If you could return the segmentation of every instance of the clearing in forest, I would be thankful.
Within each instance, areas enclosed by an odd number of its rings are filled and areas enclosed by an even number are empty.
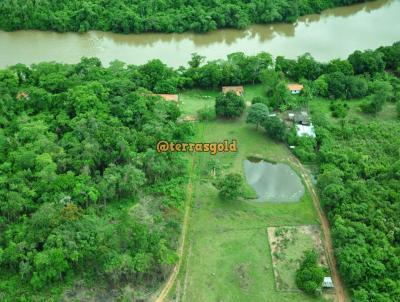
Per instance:
[[[286,226],[282,227],[268,227],[268,236],[270,247],[275,280],[277,290],[282,291],[299,291],[296,285],[295,278],[296,270],[297,270],[304,255],[305,251],[312,249],[316,250],[320,256],[320,264],[324,267],[328,267],[324,250],[321,239],[320,227],[317,225],[307,225],[301,226],[290,227]]]

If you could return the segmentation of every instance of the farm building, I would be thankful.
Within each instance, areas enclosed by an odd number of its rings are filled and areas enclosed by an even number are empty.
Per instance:
[[[302,136],[306,136],[310,137],[315,138],[316,136],[314,128],[314,127],[311,122],[309,125],[307,125],[297,124],[296,127],[297,136],[302,137]]]
[[[17,101],[18,100],[23,99],[29,99],[30,97],[28,93],[24,92],[18,92],[16,96]]]
[[[223,94],[225,94],[229,92],[233,92],[237,94],[239,96],[243,96],[244,92],[244,87],[242,86],[223,86],[222,89]]]
[[[157,94],[157,95],[162,97],[165,101],[170,101],[178,103],[179,101],[179,96],[176,94]]]
[[[292,83],[287,85],[288,88],[292,94],[298,94],[303,90],[304,86],[300,84]]]
[[[300,111],[302,112],[297,112],[289,114],[289,118],[293,120],[296,129],[297,135],[298,137],[306,136],[315,138],[316,136],[315,132],[314,127],[311,122],[310,118],[307,112],[305,111]]]
[[[324,279],[322,285],[323,288],[334,288],[334,285],[331,277],[324,277]]]

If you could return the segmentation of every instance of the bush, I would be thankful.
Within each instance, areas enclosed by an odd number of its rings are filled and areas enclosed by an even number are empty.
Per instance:
[[[344,102],[337,101],[335,102],[331,102],[330,107],[331,113],[332,111],[332,116],[336,118],[345,118],[347,115],[349,108],[348,104]]]
[[[363,103],[361,106],[362,111],[365,113],[375,115],[381,111],[382,111],[385,100],[379,95],[376,94],[371,97],[371,101]]]
[[[237,173],[231,173],[229,174],[228,174],[223,178],[218,181],[217,186],[221,199],[226,200],[234,200],[242,196],[243,192],[243,180],[241,175]]]
[[[216,115],[221,118],[233,118],[240,117],[243,113],[245,109],[245,104],[244,99],[240,96],[233,92],[229,92],[226,94],[221,94],[216,98],[215,109]]]
[[[202,108],[197,111],[197,115],[199,120],[202,121],[210,121],[215,120],[216,116],[215,111],[212,107],[207,107],[209,106]]]
[[[275,140],[281,141],[285,141],[287,135],[287,131],[285,123],[275,116],[276,117],[270,117],[266,118],[262,125],[265,129],[269,137],[270,137]]]
[[[399,119],[400,117],[400,101],[398,101],[396,107],[397,112]]]
[[[312,162],[316,161],[316,154],[315,149],[316,145],[316,141],[314,138],[305,136],[303,137],[298,137],[296,144],[296,146],[293,152],[302,162]]]
[[[259,125],[265,121],[269,116],[269,110],[267,106],[265,104],[261,103],[257,103],[257,104],[252,105],[249,110],[246,121],[246,123],[256,124],[258,130]]]
[[[258,96],[257,96],[253,98],[251,104],[252,102],[252,105],[260,103],[263,104],[268,105],[268,99],[264,97]]]
[[[296,273],[296,283],[299,289],[303,290],[306,293],[312,295],[316,295],[319,291],[321,287],[323,280],[324,276],[324,272],[323,268],[318,265],[318,255],[314,250],[310,250],[305,252],[304,258],[299,268]]]

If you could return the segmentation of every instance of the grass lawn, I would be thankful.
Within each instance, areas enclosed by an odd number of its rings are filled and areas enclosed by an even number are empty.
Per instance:
[[[375,116],[370,115],[362,112],[360,106],[366,100],[363,99],[359,100],[354,100],[346,101],[349,107],[349,110],[346,119],[350,120],[356,118],[361,119],[365,121],[382,120],[398,120],[396,108],[396,104],[388,102],[384,105],[383,110]],[[327,119],[331,122],[335,123],[339,123],[340,119],[332,117],[330,107],[331,100],[324,99],[320,98],[316,98],[309,102],[310,112],[315,116],[318,114],[324,114]]]
[[[268,242],[267,227],[276,226],[319,224],[317,216],[307,191],[299,203],[286,204],[258,203],[254,201],[239,201],[235,200],[224,202],[218,198],[218,192],[211,183],[215,180],[211,172],[214,166],[219,174],[234,172],[243,173],[243,162],[246,157],[255,155],[269,160],[290,164],[291,154],[285,145],[277,143],[267,138],[263,131],[256,131],[255,127],[245,123],[245,118],[234,121],[217,121],[195,124],[197,132],[195,142],[220,142],[226,139],[236,139],[238,143],[238,153],[220,153],[215,156],[205,153],[194,154],[195,160],[194,192],[188,240],[185,250],[185,259],[174,291],[170,294],[179,301],[272,301],[321,301],[316,298],[309,297],[299,292],[291,293],[276,291],[271,255]],[[193,113],[210,101],[213,107],[214,99],[203,98],[202,95],[210,95],[217,92],[190,91],[181,95],[182,108],[185,113]],[[246,87],[245,98],[249,100],[262,91],[262,86]]]

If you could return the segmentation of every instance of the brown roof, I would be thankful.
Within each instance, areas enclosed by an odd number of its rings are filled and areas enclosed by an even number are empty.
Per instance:
[[[197,121],[197,117],[193,115],[187,115],[181,118],[183,119],[181,120],[190,122],[193,121]]]
[[[157,95],[162,97],[164,100],[168,101],[179,102],[179,96],[176,94],[157,94]]]
[[[296,90],[301,91],[304,87],[304,86],[300,84],[292,83],[293,84],[288,84],[287,86],[290,91],[292,91]]]
[[[238,95],[242,95],[244,91],[244,87],[242,86],[223,86],[222,88],[222,92],[225,94],[231,91],[234,92]]]
[[[18,92],[17,96],[16,94],[16,99],[27,98],[29,97],[29,94],[25,92]]]

